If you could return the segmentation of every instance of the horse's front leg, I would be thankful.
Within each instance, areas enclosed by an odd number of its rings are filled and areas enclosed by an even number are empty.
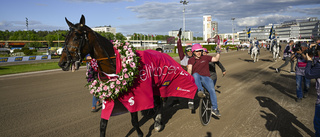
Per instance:
[[[167,98],[162,98],[162,100],[160,102],[160,106],[157,112],[157,114],[154,120],[155,120],[154,124],[154,128],[156,132],[159,132],[163,127],[162,123],[163,109],[164,108],[166,104]]]
[[[106,130],[107,126],[108,120],[102,119],[101,117],[100,126],[100,137],[105,137]]]
[[[132,114],[131,112],[131,121],[133,126],[136,130],[138,134],[139,137],[143,137],[143,133],[140,128],[139,125],[138,117],[138,113],[137,112],[133,112]]]

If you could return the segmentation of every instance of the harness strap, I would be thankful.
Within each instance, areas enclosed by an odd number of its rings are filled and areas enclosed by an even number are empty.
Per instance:
[[[117,58],[114,56],[112,57],[108,58],[110,57],[96,59],[97,61],[102,60],[113,59]],[[81,61],[84,63],[89,62],[92,60],[90,59],[89,60],[85,60]]]

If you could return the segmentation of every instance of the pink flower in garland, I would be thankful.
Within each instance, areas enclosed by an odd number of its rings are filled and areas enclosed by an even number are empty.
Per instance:
[[[90,90],[90,94],[93,94],[95,91],[96,90],[92,89]]]
[[[127,84],[126,80],[123,80],[122,83],[124,85],[126,85]]]
[[[106,97],[110,97],[112,93],[113,92],[108,92],[108,95],[107,93]]]
[[[122,58],[120,61],[121,63],[122,68],[121,72],[118,77],[112,77],[108,80],[104,82],[94,78],[91,79],[87,85],[89,88],[90,93],[99,98],[104,99],[109,98],[114,100],[118,97],[120,93],[125,92],[127,91],[123,90],[124,89],[128,88],[127,85],[132,83],[132,79],[129,78],[135,74],[133,73],[138,73],[137,67],[139,59],[136,55],[135,52],[135,48],[127,42],[128,43],[121,43],[121,44],[117,41],[115,42],[114,43],[114,48],[121,54]],[[92,69],[93,71],[98,68],[98,64],[94,58],[90,63],[93,68]],[[90,77],[91,73],[86,73],[87,77]]]
[[[125,68],[123,69],[123,73],[127,72],[127,70],[129,69]]]
[[[104,86],[103,89],[103,90],[107,91],[108,90],[108,86]]]
[[[94,80],[92,84],[92,86],[95,86],[97,84],[97,80]]]
[[[117,85],[121,84],[121,83],[118,79],[116,82]]]
[[[118,94],[120,90],[119,90],[118,86],[116,89],[115,87],[115,93]]]
[[[111,85],[110,85],[111,90],[112,89],[116,86],[112,83]]]
[[[100,84],[100,88],[104,87],[105,85],[102,81]]]
[[[124,78],[129,78],[129,76],[126,72],[126,74],[124,74]]]
[[[136,66],[134,62],[131,62],[130,65],[132,68],[136,68],[134,67]]]

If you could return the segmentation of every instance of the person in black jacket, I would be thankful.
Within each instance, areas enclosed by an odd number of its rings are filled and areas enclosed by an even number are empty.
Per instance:
[[[216,61],[218,62],[211,62],[209,63],[210,77],[213,81],[214,82],[214,86],[216,86],[217,79],[216,68],[215,70],[215,65],[218,65],[222,72],[223,76],[225,76],[226,72],[226,70],[223,65],[222,65],[220,61]],[[209,53],[206,48],[202,48],[204,49],[203,55],[207,55]]]
[[[320,57],[319,59],[320,51],[320,38],[317,38],[316,40],[316,44],[311,44],[310,47],[311,48],[314,46],[318,47],[316,48],[319,56],[314,56],[307,54],[307,64],[305,70],[305,77],[311,79],[316,79],[316,84],[317,98],[315,107],[314,124],[315,133],[316,137],[320,137]]]

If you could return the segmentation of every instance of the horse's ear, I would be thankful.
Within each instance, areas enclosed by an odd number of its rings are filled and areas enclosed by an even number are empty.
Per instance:
[[[69,21],[68,20],[65,16],[65,19],[70,29],[71,28],[75,28],[75,25]]]
[[[80,21],[80,23],[81,27],[85,25],[85,19],[84,15],[82,15]]]

